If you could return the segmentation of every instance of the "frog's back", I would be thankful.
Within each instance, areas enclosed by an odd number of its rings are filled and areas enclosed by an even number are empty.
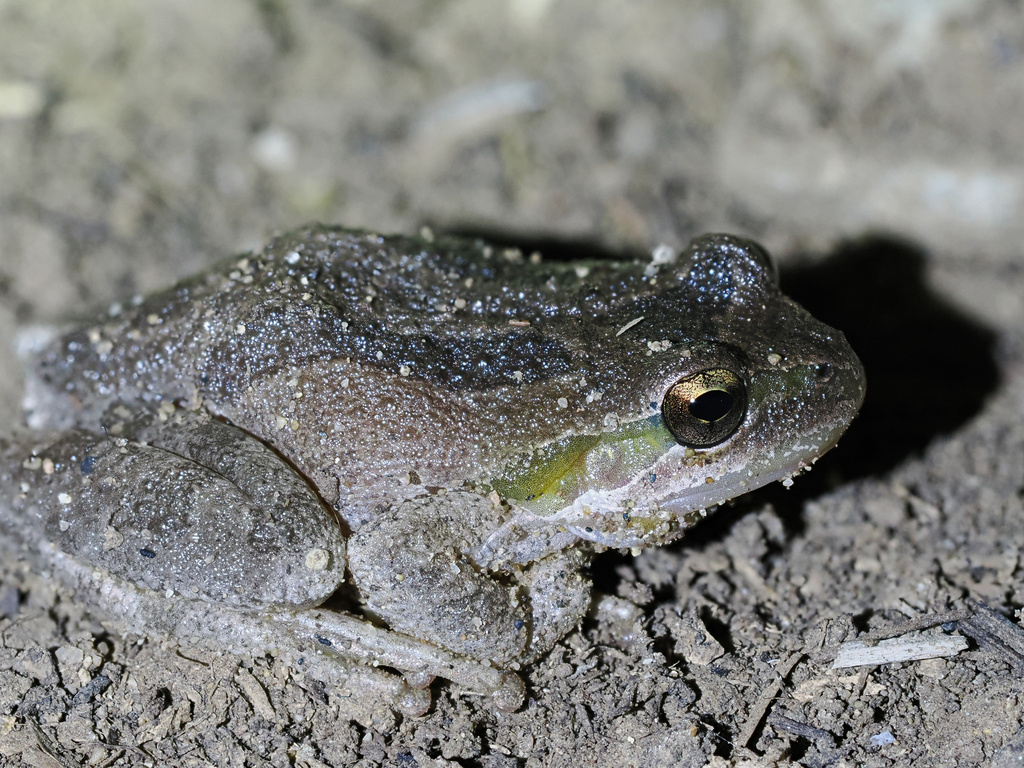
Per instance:
[[[235,257],[96,324],[64,334],[39,355],[33,367],[38,391],[45,390],[35,422],[45,419],[52,426],[90,426],[115,403],[229,402],[264,377],[329,360],[341,360],[449,389],[475,391],[587,373],[594,361],[590,344],[597,330],[626,300],[634,303],[644,283],[641,265],[614,263],[591,267],[548,264],[538,278],[538,267],[517,251],[494,248],[478,241],[446,237],[440,242],[313,226],[278,238],[259,253]],[[581,301],[568,300],[582,291]]]

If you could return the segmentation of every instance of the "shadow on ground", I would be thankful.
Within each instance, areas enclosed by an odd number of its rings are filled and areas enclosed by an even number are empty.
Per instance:
[[[842,459],[844,480],[883,473],[924,448],[938,436],[952,432],[976,415],[1000,382],[995,356],[996,333],[968,317],[927,286],[925,253],[912,244],[894,238],[874,236],[844,245],[823,262],[782,270],[781,288],[818,318],[843,331],[865,365],[868,384],[866,400],[860,414],[842,441],[835,457]]]

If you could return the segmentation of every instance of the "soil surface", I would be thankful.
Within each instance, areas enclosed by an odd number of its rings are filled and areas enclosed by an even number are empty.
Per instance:
[[[404,233],[420,228],[481,234],[559,258],[581,253],[634,254],[714,229],[754,236],[779,256],[784,287],[818,316],[845,331],[868,368],[869,399],[842,443],[789,491],[775,485],[721,510],[676,545],[632,555],[606,552],[592,566],[598,593],[589,619],[525,674],[529,702],[511,715],[439,682],[432,711],[416,719],[303,678],[270,656],[244,659],[123,633],[7,553],[0,560],[0,766],[481,766],[1012,766],[1024,760],[1024,175],[1024,11],[1009,0],[841,3],[830,0],[397,2],[172,2],[0,0],[0,338],[0,426],[18,423],[22,368],[13,341],[36,326],[64,323],[148,291],[310,219]],[[894,658],[932,657],[833,669],[842,644],[858,639]]]

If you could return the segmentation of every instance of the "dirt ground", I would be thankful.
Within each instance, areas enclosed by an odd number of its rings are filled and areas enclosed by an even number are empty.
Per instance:
[[[521,711],[504,715],[452,686],[436,684],[433,710],[417,719],[305,679],[271,657],[239,658],[122,634],[8,555],[0,561],[0,766],[481,766],[1013,766],[1024,762],[1024,135],[1024,10],[1011,0],[837,1],[534,0],[419,2],[239,0],[169,2],[0,0],[0,339],[0,425],[17,423],[21,377],[12,342],[23,328],[64,322],[157,287],[310,219],[405,233],[422,227],[483,234],[561,255],[584,252],[639,253],[713,229],[753,235],[778,255],[785,287],[820,317],[844,330],[868,368],[869,399],[842,444],[790,490],[770,487],[720,511],[674,547],[599,556],[592,571],[599,593],[588,621],[524,676],[530,695]],[[935,658],[832,669],[840,644],[855,638],[948,648]]]

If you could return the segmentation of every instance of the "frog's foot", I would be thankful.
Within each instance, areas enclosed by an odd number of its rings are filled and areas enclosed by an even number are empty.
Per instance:
[[[518,675],[446,650],[409,636],[377,627],[353,616],[328,610],[313,609],[300,611],[276,610],[267,616],[288,634],[299,641],[298,645],[306,649],[307,657],[314,656],[322,660],[340,656],[347,660],[371,667],[391,667],[404,672],[408,707],[425,700],[428,709],[430,698],[426,689],[436,676],[447,679],[473,692],[490,695],[496,709],[508,712],[518,710],[525,697],[525,686]]]

